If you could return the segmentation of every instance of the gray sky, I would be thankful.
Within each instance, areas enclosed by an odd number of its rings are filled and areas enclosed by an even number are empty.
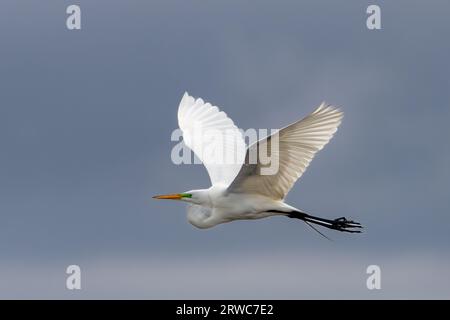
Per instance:
[[[369,31],[365,24],[368,1],[262,1],[78,1],[82,11],[82,31],[67,31],[65,10],[71,1],[7,1],[0,5],[0,294],[0,298],[191,298],[449,298],[450,188],[450,83],[449,3],[444,1],[377,1],[382,13],[382,31]],[[325,241],[300,222],[281,218],[227,224],[208,230],[196,230],[186,221],[184,204],[151,200],[151,195],[207,187],[210,181],[203,166],[175,166],[170,160],[170,134],[177,126],[176,114],[179,101],[186,90],[221,107],[242,128],[279,128],[307,114],[323,101],[340,106],[346,115],[337,135],[317,156],[288,196],[287,202],[313,214],[328,217],[350,216],[367,227],[362,235],[339,234],[325,231],[335,242]],[[76,292],[65,290],[65,267],[77,263],[82,269],[83,290]],[[382,289],[376,292],[365,289],[367,265],[378,264],[382,271]]]

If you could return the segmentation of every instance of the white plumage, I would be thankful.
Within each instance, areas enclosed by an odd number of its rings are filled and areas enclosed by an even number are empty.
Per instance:
[[[282,215],[303,220],[312,227],[311,222],[331,229],[349,232],[359,232],[360,225],[344,218],[330,220],[309,215],[283,202],[283,200],[296,181],[301,177],[317,152],[325,146],[333,136],[341,122],[343,113],[336,108],[323,103],[314,111],[306,117],[287,126],[268,137],[260,140],[247,148],[241,132],[224,112],[199,98],[195,99],[185,93],[179,105],[178,114],[179,126],[183,133],[184,142],[204,164],[210,177],[212,185],[209,189],[193,190],[184,193],[159,196],[154,197],[160,199],[174,199],[189,202],[188,213],[188,221],[199,228],[208,228],[222,223],[240,219],[257,219],[275,215]]]
[[[277,173],[272,175],[260,175],[261,170],[264,166],[259,163],[255,165],[249,164],[245,164],[232,184],[229,189],[231,191],[253,193],[260,194],[275,199],[280,200],[284,198],[295,183],[305,171],[315,154],[325,146],[333,136],[342,120],[343,113],[333,107],[323,104],[312,113],[303,119],[296,122],[280,130],[272,136],[261,140],[249,147],[249,152],[256,148],[263,148],[263,150],[273,150],[271,159],[279,164],[279,169]],[[277,136],[278,144],[278,148],[272,148],[269,146],[275,138]]]
[[[192,97],[185,93],[180,103],[178,111],[178,120],[179,126],[183,133],[183,138],[184,142],[196,155],[204,164],[210,177],[212,184],[222,184],[229,185],[236,176],[239,171],[244,160],[246,148],[244,140],[240,131],[226,114],[217,107],[205,102],[200,98],[196,100]],[[225,156],[231,161],[224,163]],[[213,154],[213,156],[207,156]]]

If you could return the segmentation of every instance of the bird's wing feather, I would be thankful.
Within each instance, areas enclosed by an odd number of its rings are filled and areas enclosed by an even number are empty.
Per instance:
[[[207,170],[213,185],[218,184],[222,184],[228,186],[234,179],[238,173],[244,161],[246,150],[245,142],[240,131],[229,117],[217,107],[203,101],[201,98],[195,99],[187,93],[185,93],[180,103],[178,111],[178,118],[179,126],[183,133],[183,138],[184,142],[204,164]]]
[[[238,175],[229,187],[227,191],[260,194],[275,199],[283,199],[296,181],[303,174],[316,153],[324,147],[332,137],[341,122],[343,114],[337,109],[322,103],[316,110],[304,118],[255,143],[248,148],[245,161]],[[261,154],[266,156],[271,161],[261,161]],[[269,168],[272,164],[278,164],[275,170]],[[250,161],[252,153],[257,161]]]

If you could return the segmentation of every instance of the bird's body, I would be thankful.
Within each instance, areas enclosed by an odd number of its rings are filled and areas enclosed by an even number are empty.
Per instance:
[[[310,223],[345,232],[359,232],[360,225],[344,218],[331,220],[309,215],[284,202],[284,198],[296,181],[304,172],[317,151],[321,150],[337,130],[342,118],[342,112],[330,106],[323,104],[307,117],[288,126],[246,148],[242,134],[226,114],[202,99],[195,99],[186,93],[179,104],[178,119],[185,144],[190,147],[207,168],[212,184],[209,189],[192,190],[184,193],[154,196],[159,199],[170,199],[188,202],[188,221],[195,226],[203,229],[235,220],[264,218],[270,216],[280,215],[303,220],[317,231]]]
[[[227,190],[227,186],[221,185],[215,185],[208,189],[198,190],[193,190],[192,192],[203,195],[201,204],[190,204],[188,211],[188,221],[197,227],[202,228],[208,228],[219,224],[236,220],[244,220],[259,219],[275,215],[281,215],[281,212],[290,212],[296,209],[288,205],[281,201],[272,199],[262,195],[254,194],[246,194],[230,192]],[[280,210],[280,213],[275,212]]]

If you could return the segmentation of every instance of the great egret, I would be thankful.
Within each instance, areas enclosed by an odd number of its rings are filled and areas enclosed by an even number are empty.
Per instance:
[[[296,181],[303,174],[316,153],[329,142],[342,120],[343,113],[336,108],[323,103],[313,112],[304,118],[251,145],[246,149],[242,134],[230,118],[216,107],[204,102],[201,98],[195,99],[186,92],[182,98],[178,111],[178,122],[183,134],[184,143],[190,148],[205,165],[212,183],[211,187],[207,189],[192,190],[181,193],[155,196],[152,198],[177,200],[188,202],[187,218],[190,223],[199,228],[209,228],[222,223],[240,219],[257,219],[278,215],[302,220],[317,231],[311,224],[314,224],[344,232],[360,232],[361,225],[344,217],[332,220],[313,216],[285,203],[283,200]],[[208,143],[206,135],[198,133],[211,132],[221,137],[220,141],[223,154],[235,160],[230,163],[211,161],[205,155],[204,150]],[[261,149],[271,149],[271,159],[279,164],[276,172],[269,174],[263,172],[267,165],[262,162]],[[256,155],[255,161],[250,161],[251,155]]]

